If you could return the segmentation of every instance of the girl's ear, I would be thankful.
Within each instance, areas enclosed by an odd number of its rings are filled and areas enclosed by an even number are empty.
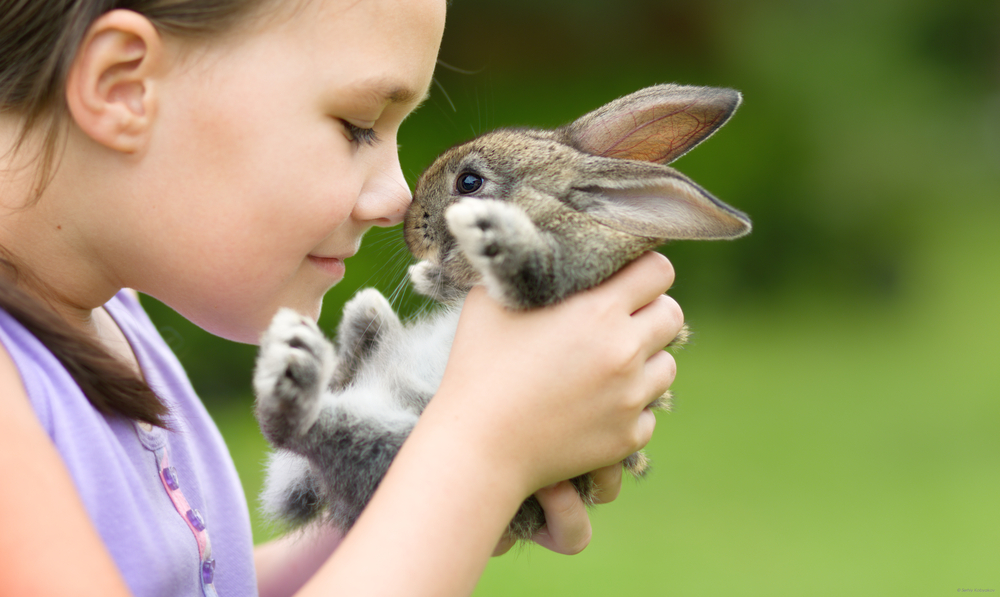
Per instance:
[[[671,85],[659,85],[643,89],[614,101],[580,118],[565,128],[571,144],[579,150],[597,156],[646,161],[666,164],[676,159],[707,138],[726,122],[740,105],[742,98],[739,92],[729,89]]]
[[[578,211],[586,213],[605,226],[634,235],[660,239],[681,240],[733,239],[749,233],[751,229],[750,219],[742,212],[722,202],[682,174],[667,166],[631,162],[610,158],[589,158],[574,186],[575,193],[570,199]]]
[[[131,153],[140,150],[148,140],[150,128],[157,111],[157,79],[163,67],[164,51],[162,38],[149,20],[135,12],[119,9],[108,12],[96,20],[88,30],[71,65],[66,84],[66,97],[69,110],[78,127],[97,142],[117,151]]]

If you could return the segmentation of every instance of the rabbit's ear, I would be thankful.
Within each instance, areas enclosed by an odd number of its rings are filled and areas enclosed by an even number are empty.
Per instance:
[[[710,136],[730,118],[742,101],[741,93],[730,89],[669,85],[660,85],[644,89],[614,101],[584,116],[567,126],[566,130],[573,145],[582,151],[598,156],[637,160],[666,164],[676,159]]]
[[[671,168],[649,164],[643,165],[611,159],[591,158],[606,167],[574,185],[575,195],[572,201],[577,209],[592,216],[597,221],[613,229],[640,236],[663,239],[729,239],[743,236],[751,231],[751,223],[748,216],[714,197],[692,181]]]

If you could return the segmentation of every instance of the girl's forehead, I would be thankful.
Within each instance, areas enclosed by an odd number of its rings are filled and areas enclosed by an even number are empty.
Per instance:
[[[419,101],[426,91],[422,84],[408,80],[428,70],[433,71],[444,27],[445,0],[307,0],[286,23],[285,34],[298,41],[302,59],[320,72],[341,70],[346,66],[359,73],[358,90],[390,103],[407,103]]]
[[[259,89],[283,87],[287,93],[314,91],[326,100],[339,102],[346,99],[361,108],[396,104],[416,107],[428,92],[444,27],[445,0],[300,0],[293,9],[283,9],[258,27],[232,39],[209,44],[193,63],[184,64],[202,72],[199,81],[239,76],[258,85]]]
[[[446,0],[299,0],[291,10],[281,9],[289,20],[298,20],[304,23],[322,26],[337,23],[353,26],[361,25],[365,27],[360,33],[370,36],[378,36],[389,32],[414,31],[425,29],[443,29],[443,22],[446,8]]]

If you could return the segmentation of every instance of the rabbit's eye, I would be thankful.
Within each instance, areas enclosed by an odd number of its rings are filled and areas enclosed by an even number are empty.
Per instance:
[[[477,174],[467,172],[459,175],[456,181],[456,190],[461,194],[469,194],[473,193],[481,188],[484,182],[482,177]]]

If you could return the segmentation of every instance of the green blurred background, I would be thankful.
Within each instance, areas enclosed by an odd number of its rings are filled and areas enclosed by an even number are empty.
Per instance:
[[[677,412],[662,416],[649,450],[657,468],[647,481],[627,484],[617,502],[593,510],[594,541],[582,555],[564,558],[533,547],[491,561],[476,595],[947,595],[965,589],[1000,590],[1000,262],[1000,3],[995,0],[545,0],[458,0],[451,7],[441,58],[432,99],[404,125],[401,135],[403,169],[411,183],[436,154],[458,141],[500,125],[560,125],[620,95],[663,81],[741,89],[746,101],[729,125],[675,165],[722,199],[753,216],[754,235],[731,243],[678,243],[665,248],[679,272],[674,292],[697,334],[694,345],[678,356]],[[214,339],[147,297],[145,302],[226,435],[253,505],[265,447],[251,417],[250,373],[255,349]],[[407,257],[397,229],[369,234],[364,251],[349,262],[349,279],[329,293],[321,325],[333,329],[344,301],[360,287],[376,285],[407,313],[423,304],[403,289]],[[258,541],[274,532],[255,517]]]

